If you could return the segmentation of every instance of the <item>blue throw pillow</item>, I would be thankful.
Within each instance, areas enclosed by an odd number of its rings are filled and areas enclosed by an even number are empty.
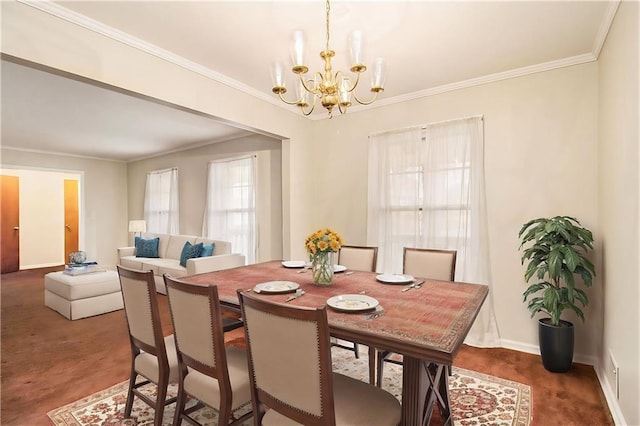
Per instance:
[[[213,256],[213,252],[215,248],[215,243],[210,243],[212,244],[204,245],[203,244],[203,249],[200,255],[200,257],[204,257]]]
[[[203,243],[199,243],[194,245],[187,241],[184,246],[180,258],[180,265],[186,268],[187,259],[199,257],[203,249]]]
[[[159,258],[158,250],[159,242],[159,237],[147,240],[140,237],[135,237],[135,245],[136,257],[155,258]]]

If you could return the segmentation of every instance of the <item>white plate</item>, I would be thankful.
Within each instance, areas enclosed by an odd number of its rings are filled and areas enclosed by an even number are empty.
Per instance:
[[[333,271],[334,269],[334,273],[339,273],[344,271],[348,268],[346,266],[334,264]]]
[[[391,284],[404,284],[411,283],[414,279],[414,277],[410,275],[394,274],[381,274],[376,276],[376,279],[381,282]]]
[[[258,293],[273,294],[279,294],[295,292],[299,288],[299,284],[294,282],[288,281],[271,281],[258,284],[254,287],[254,291]]]
[[[301,268],[305,267],[306,263],[305,261],[297,261],[292,260],[288,261],[283,261],[282,264],[284,267],[289,268]]]
[[[330,297],[327,301],[328,305],[336,310],[346,312],[353,312],[371,310],[376,308],[379,303],[376,299],[369,296],[358,294],[347,294]]]

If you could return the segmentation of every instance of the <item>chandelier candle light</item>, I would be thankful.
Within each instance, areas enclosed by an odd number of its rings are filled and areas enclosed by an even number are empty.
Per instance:
[[[303,114],[307,116],[313,112],[318,98],[327,110],[330,118],[335,107],[344,115],[351,104],[351,98],[355,99],[359,104],[368,105],[375,101],[378,94],[384,90],[385,70],[385,64],[383,58],[377,58],[374,63],[370,91],[374,94],[372,99],[368,101],[359,100],[354,91],[360,80],[360,75],[368,68],[364,65],[362,48],[363,42],[361,31],[354,31],[349,38],[350,50],[352,65],[350,71],[355,74],[355,81],[340,70],[333,73],[331,61],[335,54],[329,47],[330,34],[329,27],[330,7],[329,0],[326,1],[326,43],[325,50],[319,53],[324,62],[324,74],[317,72],[313,79],[305,79],[305,75],[309,69],[305,64],[304,55],[304,33],[300,30],[294,31],[291,58],[293,63],[292,72],[298,75],[299,79],[296,85],[296,99],[292,101],[286,100],[283,95],[287,92],[283,70],[283,63],[277,60],[272,66],[272,77],[274,84],[272,91],[279,96],[282,101],[290,105],[296,105],[300,107]]]
[[[334,273],[334,267],[333,254],[339,251],[343,243],[342,237],[336,232],[328,228],[317,230],[306,238],[305,247],[310,256],[312,267],[312,271],[313,279],[315,284],[324,286],[331,285]]]

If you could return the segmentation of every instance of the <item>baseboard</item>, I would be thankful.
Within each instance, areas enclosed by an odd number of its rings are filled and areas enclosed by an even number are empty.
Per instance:
[[[501,347],[508,349],[516,350],[522,352],[528,353],[536,355],[540,355],[540,350],[538,345],[534,345],[505,339],[501,339]],[[594,370],[599,363],[597,358],[593,356],[576,353],[574,353],[573,362],[594,366]]]
[[[64,264],[58,263],[47,263],[47,264],[27,265],[22,266],[21,265],[20,270],[26,270],[42,268],[47,268],[51,267],[64,266]]]
[[[597,367],[595,370],[606,400],[615,425],[627,425],[622,412],[620,406],[616,397],[616,393],[613,389],[610,382],[608,381],[607,376],[603,373],[601,368]]]

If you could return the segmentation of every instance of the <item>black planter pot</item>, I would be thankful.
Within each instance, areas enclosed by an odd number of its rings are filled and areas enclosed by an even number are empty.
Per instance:
[[[562,373],[567,372],[571,369],[574,349],[574,325],[570,322],[561,320],[558,326],[551,325],[551,318],[544,318],[539,320],[539,340],[541,355],[544,368],[551,372]]]

